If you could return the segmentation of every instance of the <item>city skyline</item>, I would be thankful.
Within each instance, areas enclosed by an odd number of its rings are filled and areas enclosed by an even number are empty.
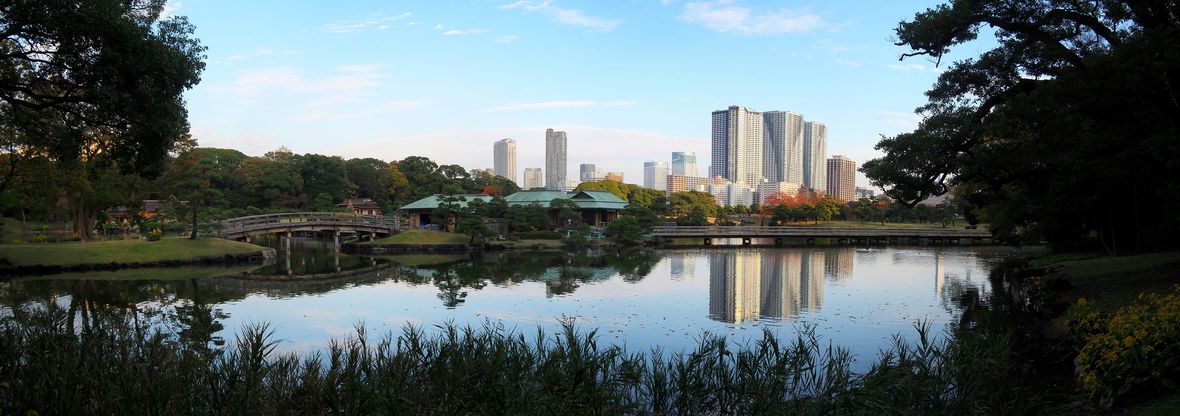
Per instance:
[[[920,118],[911,112],[926,101],[923,94],[942,69],[920,59],[896,61],[903,51],[889,40],[897,23],[933,3],[912,1],[849,4],[806,1],[789,4],[743,0],[727,2],[645,1],[621,4],[569,0],[527,1],[388,3],[365,1],[334,5],[299,5],[264,1],[241,3],[205,1],[168,2],[167,14],[187,16],[209,51],[201,83],[186,95],[193,136],[201,146],[231,148],[257,156],[284,146],[294,152],[398,160],[414,155],[471,169],[488,168],[487,142],[511,136],[518,144],[518,167],[543,167],[543,148],[546,127],[568,132],[570,163],[591,162],[622,171],[633,183],[642,177],[643,161],[666,161],[671,151],[696,152],[700,171],[710,164],[708,126],[700,115],[736,102],[757,109],[792,109],[833,127],[827,146],[861,162],[879,155],[873,148],[880,136],[912,131]],[[732,81],[716,82],[719,74],[732,73],[732,62],[748,62],[756,55],[759,64],[745,65]]]

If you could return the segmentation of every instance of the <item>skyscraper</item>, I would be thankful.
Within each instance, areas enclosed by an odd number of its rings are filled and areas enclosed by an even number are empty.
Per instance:
[[[763,112],[764,127],[763,156],[763,175],[769,182],[789,182],[798,184],[803,182],[804,150],[804,120],[802,115],[791,112],[777,111]]]
[[[662,191],[666,189],[667,179],[669,172],[668,166],[666,162],[648,161],[644,163],[644,180],[643,185],[645,188],[654,189]]]
[[[582,181],[597,181],[601,179],[595,164],[580,164],[580,175],[579,179]]]
[[[803,186],[819,191],[825,191],[827,186],[826,175],[826,162],[827,158],[826,151],[827,133],[825,124],[816,122],[805,122],[803,130]]]
[[[542,188],[544,185],[542,179],[542,168],[524,168],[523,184],[522,189],[529,190],[527,189]]]
[[[517,156],[516,151],[516,144],[514,140],[510,138],[506,138],[495,142],[493,147],[494,155],[494,174],[508,179],[515,183],[516,181]]]
[[[834,155],[827,160],[827,195],[831,196],[846,202],[849,202],[855,199],[855,187],[856,163],[850,159],[842,155]]]
[[[755,186],[763,180],[763,134],[764,126],[762,113],[748,110],[740,106],[731,106],[726,110],[713,111],[712,116],[712,170],[709,177],[721,176],[733,182],[748,186]]]
[[[567,148],[567,141],[566,132],[546,129],[545,178],[545,188],[552,190],[561,190],[566,182],[567,166],[566,162]]]
[[[695,152],[672,152],[672,157],[671,170],[670,174],[684,176],[697,176],[697,161]]]

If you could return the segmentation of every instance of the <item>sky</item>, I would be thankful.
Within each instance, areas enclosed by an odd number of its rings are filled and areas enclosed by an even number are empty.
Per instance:
[[[672,151],[696,151],[700,176],[709,165],[711,112],[736,104],[760,111],[792,111],[828,125],[827,155],[844,154],[859,163],[881,155],[872,148],[880,138],[912,130],[921,119],[912,111],[926,102],[923,94],[944,68],[922,57],[898,61],[907,50],[892,43],[896,24],[938,3],[933,1],[701,1],[655,0],[576,1],[572,0],[356,1],[352,2],[171,0],[165,13],[187,16],[208,53],[202,82],[185,95],[193,135],[203,147],[233,148],[255,157],[284,146],[294,152],[396,160],[415,155],[472,169],[493,167],[492,142],[509,137],[517,142],[517,181],[525,167],[543,167],[545,129],[565,130],[568,135],[567,178],[577,179],[579,163],[594,163],[603,171],[623,171],[627,183],[643,184],[643,161],[670,161]],[[869,185],[860,173],[857,186]]]

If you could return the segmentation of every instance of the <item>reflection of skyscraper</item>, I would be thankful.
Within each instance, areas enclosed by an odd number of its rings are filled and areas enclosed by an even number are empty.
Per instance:
[[[682,253],[677,253],[669,255],[670,260],[671,278],[674,280],[682,280],[686,278],[692,278],[695,273],[695,262],[696,256],[692,256]]]
[[[940,296],[942,293],[943,286],[945,282],[945,274],[943,256],[941,252],[935,254],[935,262],[934,266],[935,276],[935,292],[936,296]]]
[[[840,247],[829,250],[824,263],[827,275],[833,280],[838,281],[851,279],[853,273],[855,253],[853,247]]]
[[[739,250],[740,251],[714,253],[709,257],[710,265],[710,294],[709,299],[710,317],[715,320],[734,323],[757,319],[759,315],[760,267],[761,257],[759,252]]]
[[[811,311],[822,309],[824,283],[825,257],[824,252],[816,250],[803,250],[800,269],[799,297],[799,301],[801,309]]]

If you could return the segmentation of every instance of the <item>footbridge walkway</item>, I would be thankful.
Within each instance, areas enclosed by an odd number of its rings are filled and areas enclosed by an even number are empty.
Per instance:
[[[670,242],[674,239],[701,239],[705,245],[711,245],[714,239],[729,238],[742,239],[742,245],[752,245],[752,239],[759,238],[774,239],[776,245],[780,245],[789,239],[813,245],[815,239],[830,239],[841,244],[980,244],[991,243],[992,237],[989,231],[976,229],[942,228],[855,228],[774,226],[657,226],[652,228],[654,237],[665,242]]]
[[[253,237],[269,234],[285,234],[289,237],[294,233],[310,232],[321,233],[332,233],[338,240],[340,233],[355,233],[373,238],[379,235],[386,236],[393,234],[400,228],[400,220],[392,217],[323,212],[302,212],[259,215],[233,218],[222,221],[220,228],[216,233],[217,237],[228,239],[250,241]]]

